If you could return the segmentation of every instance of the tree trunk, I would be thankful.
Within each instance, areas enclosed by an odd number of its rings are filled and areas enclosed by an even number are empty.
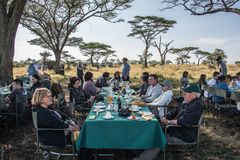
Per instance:
[[[148,66],[148,51],[149,47],[147,43],[143,54],[144,68],[147,68]]]
[[[0,2],[0,80],[2,84],[10,83],[13,79],[13,61],[14,55],[15,39],[17,30],[21,16],[23,12],[24,7],[26,3],[26,0],[13,0],[12,3],[7,6],[2,2]]]
[[[54,68],[55,72],[58,73],[59,73],[60,67],[61,55],[61,51],[59,50],[57,50],[54,52],[56,61],[56,66]]]
[[[91,55],[90,57],[90,61],[92,68],[94,66],[93,61],[93,55]]]
[[[201,64],[200,63],[200,59],[198,59],[198,61],[197,65]]]
[[[161,58],[160,63],[160,65],[164,65],[165,63],[165,59],[164,55],[160,54]]]

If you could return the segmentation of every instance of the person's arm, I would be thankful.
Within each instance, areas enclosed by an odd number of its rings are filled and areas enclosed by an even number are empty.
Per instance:
[[[150,104],[153,106],[164,106],[168,104],[171,100],[172,98],[172,94],[169,93],[171,92],[165,92],[161,97],[161,95]]]
[[[162,91],[163,90],[159,87],[154,87],[150,96],[145,98],[145,100],[144,98],[145,102],[153,102],[159,95],[160,97],[160,95]]]

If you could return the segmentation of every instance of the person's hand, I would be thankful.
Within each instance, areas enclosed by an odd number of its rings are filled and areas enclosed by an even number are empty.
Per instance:
[[[146,98],[146,95],[142,95],[141,98]]]
[[[94,101],[94,100],[96,96],[91,96],[89,99],[90,102]]]
[[[7,102],[10,100],[8,96],[5,98],[6,103]]]
[[[160,122],[161,122],[162,125],[168,125],[169,120],[164,117],[163,117]]]

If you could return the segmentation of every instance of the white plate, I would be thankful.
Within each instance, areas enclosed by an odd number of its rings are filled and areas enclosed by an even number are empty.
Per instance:
[[[94,108],[99,109],[105,108],[107,106],[100,105],[96,105],[98,106],[94,106]]]
[[[109,119],[113,119],[115,117],[111,116],[103,116],[103,118],[109,120]]]
[[[139,114],[146,115],[152,115],[152,113],[147,111],[141,111],[143,112],[139,112]]]
[[[105,109],[95,108],[94,107],[93,112],[103,112],[104,110]]]

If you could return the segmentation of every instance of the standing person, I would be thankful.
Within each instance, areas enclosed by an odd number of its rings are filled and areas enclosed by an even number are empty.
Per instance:
[[[222,75],[226,76],[227,74],[227,67],[225,63],[225,61],[224,63],[221,56],[218,56],[216,60],[219,68],[220,75]]]
[[[28,76],[31,80],[31,77],[35,74],[39,75],[40,74],[39,71],[38,64],[34,63],[32,63],[28,66],[27,73],[28,71]]]
[[[124,81],[130,81],[129,72],[130,74],[130,65],[128,63],[128,59],[124,57],[123,60],[122,75],[123,82]]]
[[[84,71],[84,67],[82,63],[80,61],[77,67],[77,76],[81,83],[82,85],[84,81],[83,82]]]

